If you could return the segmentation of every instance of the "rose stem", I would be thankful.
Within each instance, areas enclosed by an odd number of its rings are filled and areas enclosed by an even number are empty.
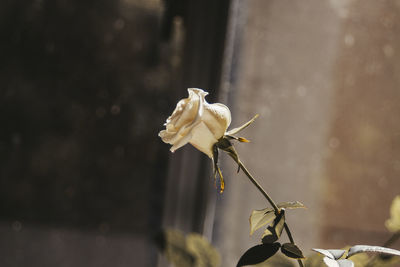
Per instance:
[[[239,163],[239,166],[250,180],[257,188],[263,195],[268,201],[274,209],[276,215],[280,213],[279,209],[275,203],[272,199],[262,187],[255,179],[250,173],[240,160],[239,159],[238,165]],[[288,226],[285,221],[284,228],[285,230],[291,243],[294,244],[295,244],[292,235]],[[296,260],[298,261],[299,266],[303,267],[303,264],[301,260],[300,259]]]
[[[291,243],[294,244],[295,244],[294,240],[290,231],[289,227],[285,221],[284,226],[285,230]],[[299,259],[297,259],[299,266],[303,267],[303,264],[301,260]]]
[[[264,196],[268,201],[274,209],[276,215],[278,215],[280,213],[279,209],[275,203],[272,199],[262,187],[249,172],[246,167],[245,167],[241,161],[238,162],[239,166],[250,180]]]

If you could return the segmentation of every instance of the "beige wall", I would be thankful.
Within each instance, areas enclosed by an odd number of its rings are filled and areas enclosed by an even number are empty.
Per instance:
[[[388,1],[299,1],[279,0],[275,1],[253,0],[247,2],[248,10],[239,61],[238,82],[230,88],[234,99],[233,126],[241,124],[258,112],[261,116],[251,127],[242,134],[253,141],[249,144],[238,144],[237,148],[243,161],[277,202],[299,200],[307,206],[307,210],[289,211],[288,221],[297,242],[308,254],[311,247],[340,247],[346,244],[366,243],[379,245],[387,236],[383,224],[388,215],[388,209],[392,198],[400,192],[400,125],[399,121],[400,107],[399,67],[398,52],[399,40],[400,6]],[[248,218],[252,209],[266,208],[266,202],[241,172],[238,176],[234,164],[226,158],[223,166],[226,179],[226,190],[217,202],[214,240],[222,253],[226,266],[234,265],[242,252],[259,241],[258,236],[250,238]]]
[[[400,71],[400,50],[400,1],[368,1],[367,5],[361,1],[355,1],[348,6],[348,18],[343,20],[340,31],[342,41],[335,45],[338,53],[334,69],[334,113],[330,128],[330,136],[335,137],[339,144],[332,152],[331,156],[325,160],[327,174],[326,178],[329,186],[325,191],[325,210],[322,240],[326,244],[342,245],[348,241],[381,244],[389,237],[383,225],[388,215],[388,207],[393,197],[400,192]]]

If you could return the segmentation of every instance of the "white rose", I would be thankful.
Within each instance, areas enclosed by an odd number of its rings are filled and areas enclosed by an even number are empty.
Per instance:
[[[196,148],[210,157],[213,158],[213,146],[225,133],[231,122],[231,114],[228,107],[219,103],[210,104],[206,102],[205,97],[208,93],[198,88],[188,88],[189,97],[179,101],[171,116],[169,116],[164,125],[166,126],[166,130],[160,131],[159,135],[165,143],[169,143],[173,146],[169,149],[173,152],[188,143],[192,144]]]

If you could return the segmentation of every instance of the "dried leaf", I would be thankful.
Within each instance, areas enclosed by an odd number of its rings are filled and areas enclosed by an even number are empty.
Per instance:
[[[251,141],[243,137],[238,137],[238,141],[241,142],[248,143]]]

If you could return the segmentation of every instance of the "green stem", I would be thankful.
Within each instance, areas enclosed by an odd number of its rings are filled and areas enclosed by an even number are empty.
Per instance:
[[[294,240],[290,231],[289,227],[285,221],[284,226],[284,228],[288,236],[289,240],[292,244],[295,244]],[[298,259],[297,260],[297,261],[299,265],[299,266],[303,267],[303,263],[302,260]]]
[[[284,226],[285,230],[287,233],[289,239],[292,244],[294,244],[294,241],[289,228],[286,222],[285,221]]]
[[[280,213],[280,210],[272,199],[262,187],[255,179],[250,173],[247,168],[243,165],[243,163],[239,161],[239,166],[250,180],[257,188],[263,195],[268,201],[274,209],[276,215]]]
[[[250,180],[257,188],[263,195],[268,201],[274,209],[276,215],[280,213],[280,211],[277,205],[276,204],[268,194],[250,173],[240,160],[237,162],[239,166]],[[293,237],[288,226],[285,221],[284,228],[288,236],[289,240],[292,244],[295,244]],[[298,258],[298,263],[300,267],[304,267],[302,261]],[[235,158],[231,157],[235,160],[236,162]]]

